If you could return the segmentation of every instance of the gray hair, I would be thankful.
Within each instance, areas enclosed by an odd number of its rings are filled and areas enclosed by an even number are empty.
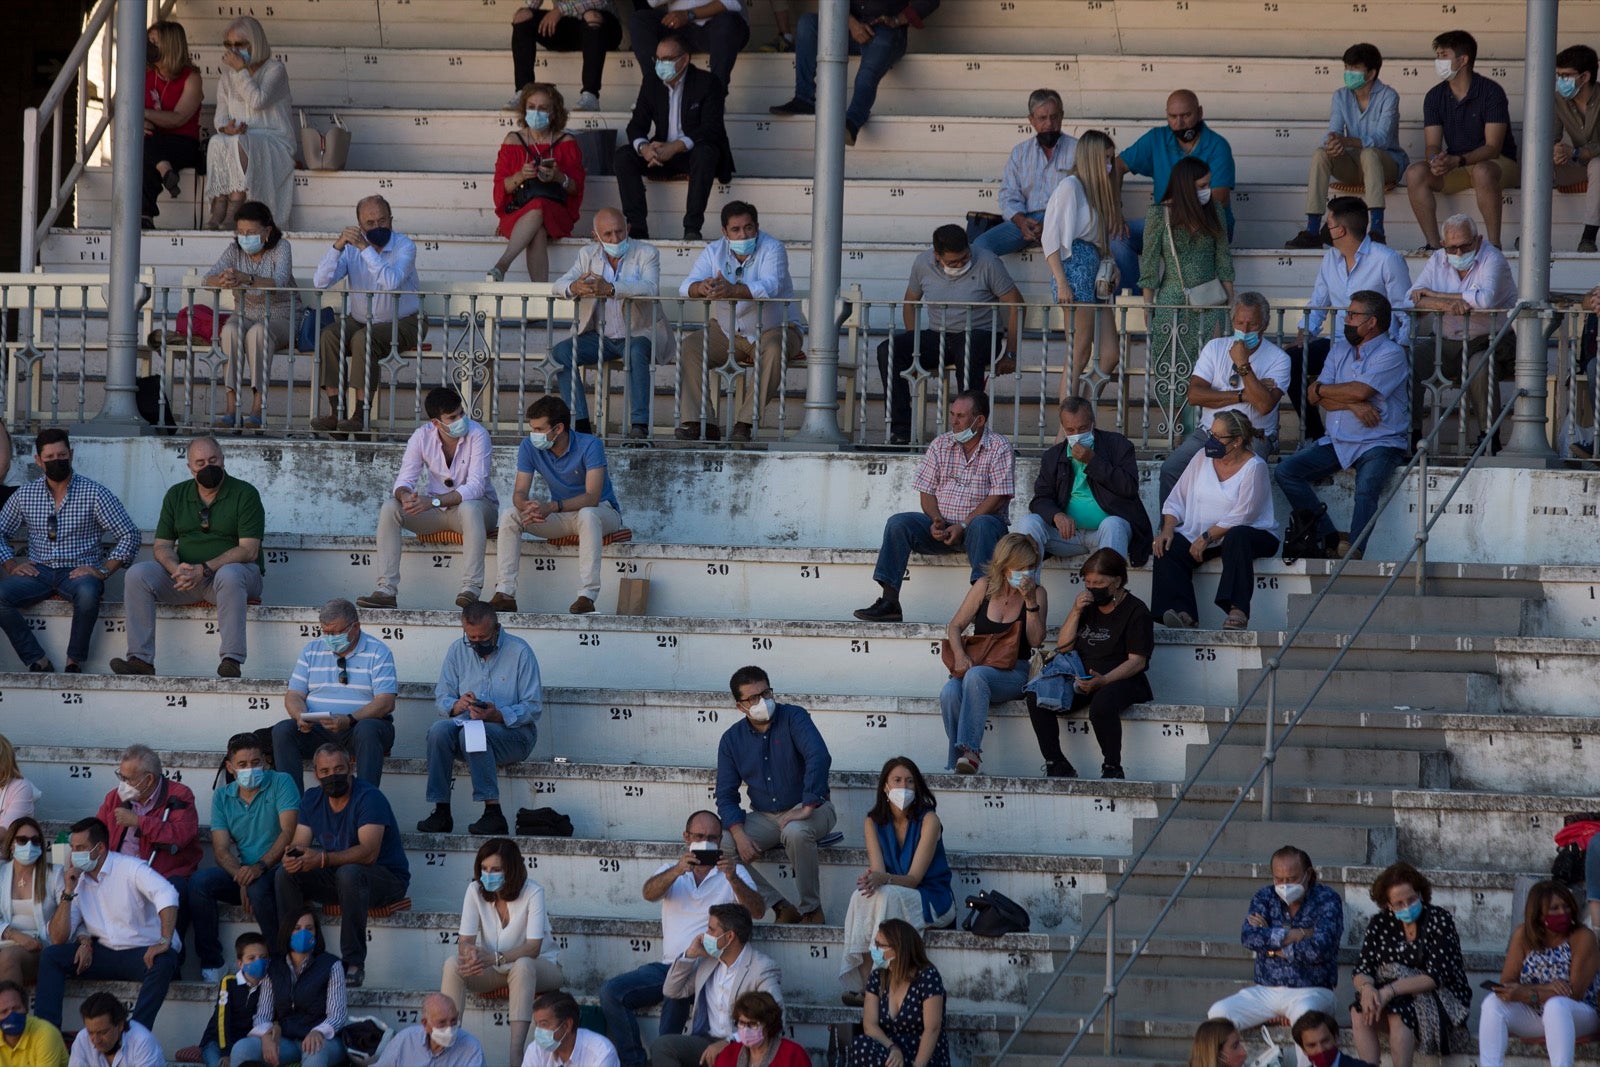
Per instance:
[[[242,16],[230,22],[224,31],[223,38],[236,31],[249,38],[250,42],[249,51],[251,65],[270,59],[272,53],[263,26],[256,18],[249,16]]]
[[[317,758],[325,755],[336,756],[348,762],[350,757],[349,752],[339,744],[327,742],[320,745],[313,753],[313,764]]]
[[[392,218],[393,213],[390,205],[386,198],[378,194],[371,194],[359,200],[356,206],[356,211],[359,221],[359,215],[363,207],[370,203],[375,203],[381,205],[384,213]]]
[[[485,623],[493,623],[497,621],[497,612],[488,601],[480,600],[473,601],[462,609],[462,622],[467,625],[479,625]]]
[[[1059,415],[1077,415],[1088,411],[1092,425],[1094,418],[1094,404],[1086,398],[1075,396],[1070,396],[1060,401],[1059,410]]]
[[[359,621],[359,616],[356,606],[346,598],[335,598],[330,600],[319,609],[319,622],[324,626],[332,624],[345,623],[355,623]]]
[[[1478,236],[1474,220],[1468,215],[1464,213],[1456,213],[1444,220],[1441,230],[1456,230],[1465,231],[1469,237]]]
[[[1257,291],[1246,291],[1237,293],[1233,303],[1233,311],[1243,307],[1252,311],[1259,315],[1264,328],[1270,323],[1271,309],[1270,304],[1263,294]]]
[[[1064,105],[1060,94],[1054,89],[1041,87],[1032,91],[1028,97],[1027,112],[1030,116],[1035,108],[1044,103],[1053,102],[1064,112]]]
[[[187,447],[186,453],[191,455],[196,446],[207,443],[214,447],[219,457],[223,456],[223,451],[218,438],[210,434],[201,434],[191,439]]]
[[[149,746],[142,744],[134,744],[127,747],[120,756],[119,763],[133,760],[141,770],[160,778],[162,774],[162,762],[158,754]]]

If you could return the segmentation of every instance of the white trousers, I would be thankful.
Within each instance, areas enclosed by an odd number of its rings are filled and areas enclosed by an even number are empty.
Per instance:
[[[1491,993],[1480,1007],[1479,1044],[1479,1067],[1503,1067],[1509,1036],[1514,1034],[1520,1038],[1543,1038],[1551,1067],[1573,1067],[1576,1037],[1600,1031],[1600,1016],[1593,1007],[1566,997],[1554,997],[1544,1002],[1542,1014],[1527,1004],[1506,1002]]]

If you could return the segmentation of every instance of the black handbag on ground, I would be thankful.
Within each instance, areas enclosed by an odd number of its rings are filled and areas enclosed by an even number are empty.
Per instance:
[[[571,837],[574,833],[574,827],[569,817],[549,807],[544,807],[537,809],[522,808],[518,810],[515,821],[516,831],[519,836],[550,836]]]
[[[1031,919],[1026,909],[1011,899],[996,891],[983,891],[975,896],[968,896],[965,902],[968,912],[961,929],[977,936],[996,938],[1008,933],[1025,933],[1030,929]]]
[[[1283,558],[1287,563],[1299,559],[1312,559],[1331,558],[1336,546],[1330,546],[1325,538],[1318,534],[1318,527],[1327,510],[1325,503],[1314,509],[1295,509],[1292,513],[1283,538]]]

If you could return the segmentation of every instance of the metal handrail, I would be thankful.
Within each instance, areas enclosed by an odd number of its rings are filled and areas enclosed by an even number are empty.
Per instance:
[[[1088,942],[1087,933],[1106,921],[1106,987],[1057,1061],[1058,1067],[1066,1063],[1103,1012],[1105,1054],[1114,1055],[1116,1038],[1115,998],[1121,985],[1254,787],[1264,779],[1262,802],[1263,820],[1272,818],[1272,769],[1278,749],[1283,745],[1413,559],[1417,557],[1416,595],[1421,593],[1426,541],[1465,478],[1486,452],[1514,405],[1506,404],[1488,427],[1431,519],[1426,501],[1426,460],[1445,424],[1440,418],[1385,493],[1363,531],[1352,532],[1352,543],[1362,544],[1414,469],[1420,472],[1422,497],[1418,507],[1418,531],[1402,560],[1394,566],[1386,584],[1280,733],[1275,730],[1276,676],[1285,654],[1290,651],[1349,563],[1350,556],[1340,559],[1300,622],[1289,631],[1238,705],[1239,713],[1229,720],[1175,795],[1146,842],[1111,889],[1033,1005],[1026,1011],[994,1059],[1000,1065]],[[1171,821],[1264,683],[1268,688],[1263,757],[1194,860],[1186,864],[1187,869],[1119,971],[1115,968],[1115,906],[1129,880],[1137,873],[1166,826]],[[1520,300],[1462,379],[1463,390],[1492,367],[1496,347],[1519,317],[1544,308]],[[1520,388],[1515,397],[1528,395]]]

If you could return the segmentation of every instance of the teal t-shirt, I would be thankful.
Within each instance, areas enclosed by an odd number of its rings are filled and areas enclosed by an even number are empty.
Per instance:
[[[1079,529],[1092,531],[1098,528],[1108,515],[1095,499],[1087,480],[1086,465],[1076,462],[1073,488],[1066,510],[1069,517]]]

